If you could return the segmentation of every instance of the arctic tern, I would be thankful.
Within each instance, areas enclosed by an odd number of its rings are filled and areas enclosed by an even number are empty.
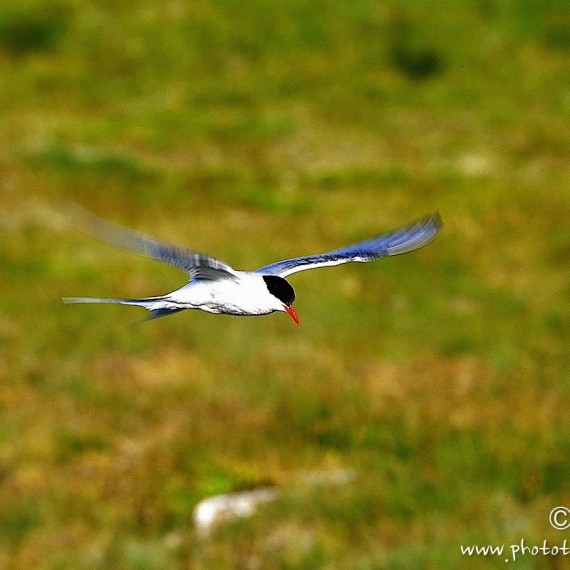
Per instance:
[[[211,313],[237,315],[264,315],[280,311],[288,313],[295,323],[300,326],[299,318],[293,306],[295,291],[285,278],[297,272],[352,262],[366,262],[386,257],[410,252],[422,247],[434,239],[442,226],[441,218],[437,212],[387,233],[324,253],[292,258],[269,264],[252,271],[238,271],[223,261],[206,254],[188,249],[183,249],[119,227],[81,209],[76,209],[88,231],[113,245],[140,253],[174,266],[188,274],[189,282],[173,292],[158,296],[142,298],[117,298],[71,297],[62,299],[67,303],[116,303],[143,307],[151,312],[150,319],[167,315],[187,309],[198,309]]]

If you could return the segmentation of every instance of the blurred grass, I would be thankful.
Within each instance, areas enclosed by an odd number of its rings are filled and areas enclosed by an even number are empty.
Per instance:
[[[3,3],[0,9],[0,226],[3,238],[0,253],[0,549],[0,568],[474,568],[504,565],[504,560],[460,557],[460,544],[560,543],[564,535],[548,526],[548,511],[560,504],[568,506],[570,369],[568,351],[570,292],[566,277],[569,254],[569,12],[557,1],[383,2],[200,2],[28,0]],[[64,195],[115,221],[162,238],[210,252],[243,269],[276,259],[340,246],[439,208],[446,224],[440,239],[421,252],[368,265],[348,266],[293,277],[303,327],[297,331],[281,314],[251,320],[187,312],[151,323],[129,326],[141,313],[124,307],[62,307],[61,295],[139,296],[173,290],[185,280],[182,274],[99,244],[68,227],[59,202]],[[202,540],[192,529],[191,509],[205,496],[270,483],[286,489],[280,500]],[[358,478],[342,488],[309,488],[295,483],[299,471],[354,468]],[[563,557],[526,558],[519,568],[569,568]]]

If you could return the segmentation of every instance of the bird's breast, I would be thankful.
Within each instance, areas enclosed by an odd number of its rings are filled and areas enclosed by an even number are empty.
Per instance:
[[[271,313],[279,309],[270,295],[262,280],[257,278],[253,279],[223,280],[217,281],[201,280],[193,281],[171,294],[170,298],[178,304],[182,304],[190,308],[195,308],[214,313],[221,313],[239,315],[261,315]]]

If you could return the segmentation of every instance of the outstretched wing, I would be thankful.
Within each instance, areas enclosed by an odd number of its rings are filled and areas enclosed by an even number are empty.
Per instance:
[[[366,262],[389,256],[405,253],[415,250],[425,245],[434,239],[442,226],[441,216],[435,213],[388,233],[360,242],[325,253],[279,261],[257,269],[255,273],[284,277],[297,272],[320,267],[332,266],[352,262]]]
[[[202,253],[177,247],[169,244],[158,241],[150,237],[128,230],[106,221],[75,204],[71,204],[69,208],[81,227],[88,233],[115,246],[140,253],[178,268],[187,273],[191,279],[208,279],[212,280],[237,277],[234,269],[223,261]]]

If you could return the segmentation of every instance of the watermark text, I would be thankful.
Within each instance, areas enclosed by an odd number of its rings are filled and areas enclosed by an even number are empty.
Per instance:
[[[524,538],[519,542],[508,545],[461,545],[460,549],[462,556],[490,556],[503,557],[505,562],[515,562],[520,558],[527,556],[566,556],[570,555],[570,545],[567,539],[558,544],[550,544],[546,539],[540,544],[527,544]]]

